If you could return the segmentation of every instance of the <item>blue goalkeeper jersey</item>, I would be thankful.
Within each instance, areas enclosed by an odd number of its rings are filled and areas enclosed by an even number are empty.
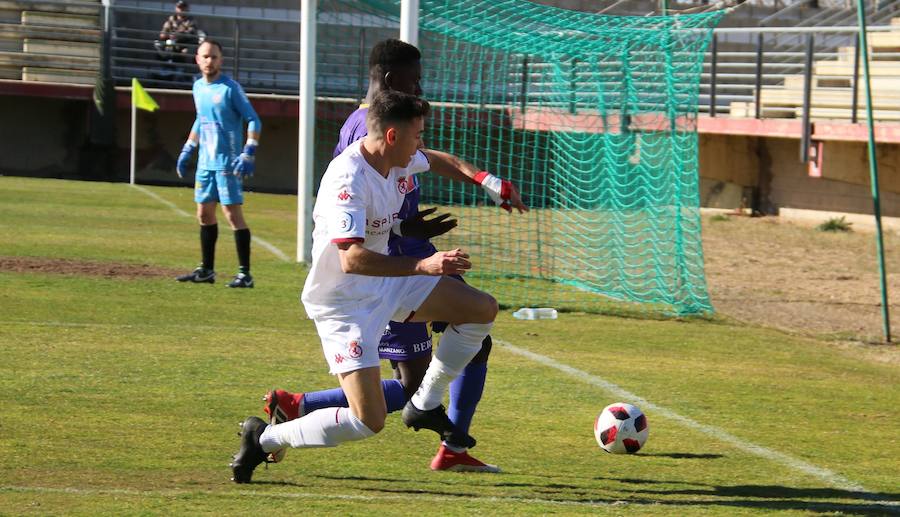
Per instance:
[[[229,169],[233,160],[241,153],[244,141],[244,121],[248,121],[248,131],[261,131],[261,122],[240,85],[228,76],[223,74],[216,80],[209,83],[202,77],[193,83],[193,94],[197,115],[192,131],[199,135],[199,147],[198,170],[207,170],[220,171]]]
[[[367,132],[365,121],[368,110],[367,105],[363,105],[349,116],[340,130],[339,140],[332,155],[337,156],[352,143],[366,136]],[[389,254],[393,256],[410,256],[418,258],[427,258],[437,251],[430,241],[411,237],[400,237],[391,232],[389,239]],[[405,219],[418,213],[418,209],[420,194],[418,174],[412,176],[414,187],[405,195],[402,207],[398,213],[399,219]]]

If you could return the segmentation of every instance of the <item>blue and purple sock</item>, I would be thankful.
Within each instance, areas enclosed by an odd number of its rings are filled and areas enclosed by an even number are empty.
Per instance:
[[[484,390],[487,368],[487,362],[480,363],[470,363],[456,379],[452,381],[449,388],[450,400],[448,415],[459,431],[468,433],[473,417]]]
[[[305,393],[303,400],[304,411],[307,414],[319,409],[333,407],[348,407],[348,402],[346,396],[341,388],[332,389]],[[403,387],[399,380],[393,379],[382,380],[382,384],[388,412],[392,412],[401,410],[407,402],[407,399]]]

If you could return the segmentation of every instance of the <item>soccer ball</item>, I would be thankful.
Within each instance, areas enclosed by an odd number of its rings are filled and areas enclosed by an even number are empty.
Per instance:
[[[639,408],[630,404],[618,402],[605,407],[597,417],[594,424],[594,433],[599,446],[608,453],[620,454],[625,453],[634,453],[641,449],[648,437],[649,431],[646,417]]]

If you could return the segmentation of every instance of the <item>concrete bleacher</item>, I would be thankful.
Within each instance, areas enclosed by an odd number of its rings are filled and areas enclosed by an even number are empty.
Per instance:
[[[83,84],[93,84],[99,69],[102,36],[101,15],[102,6],[99,0],[0,0],[0,78],[32,81]]]
[[[813,62],[810,104],[810,118],[815,119],[851,119],[853,112],[854,47],[839,47],[836,59],[817,60]],[[900,121],[900,18],[893,18],[890,25],[897,27],[897,32],[875,32],[868,35],[869,64],[872,92],[873,119],[887,121]],[[783,84],[772,86],[763,86],[760,90],[760,115],[765,118],[799,118],[803,116],[804,75],[789,75],[784,78]],[[866,106],[865,90],[863,83],[863,66],[860,62],[858,71],[857,112],[858,119],[864,119]],[[755,104],[751,102],[732,102],[731,107],[731,117],[753,117],[755,113]]]

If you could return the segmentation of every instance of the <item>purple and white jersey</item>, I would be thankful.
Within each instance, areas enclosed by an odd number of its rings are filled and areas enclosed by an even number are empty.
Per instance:
[[[366,115],[368,111],[368,104],[363,104],[348,117],[341,129],[338,143],[335,148],[333,157],[337,157],[349,146],[367,135],[366,120]],[[391,233],[388,245],[390,256],[410,256],[418,258],[424,258],[433,255],[437,250],[429,241],[410,237],[400,237]],[[412,175],[413,186],[406,195],[398,215],[399,219],[407,219],[410,215],[418,213],[419,208],[420,192],[419,187],[420,183],[417,175]]]

